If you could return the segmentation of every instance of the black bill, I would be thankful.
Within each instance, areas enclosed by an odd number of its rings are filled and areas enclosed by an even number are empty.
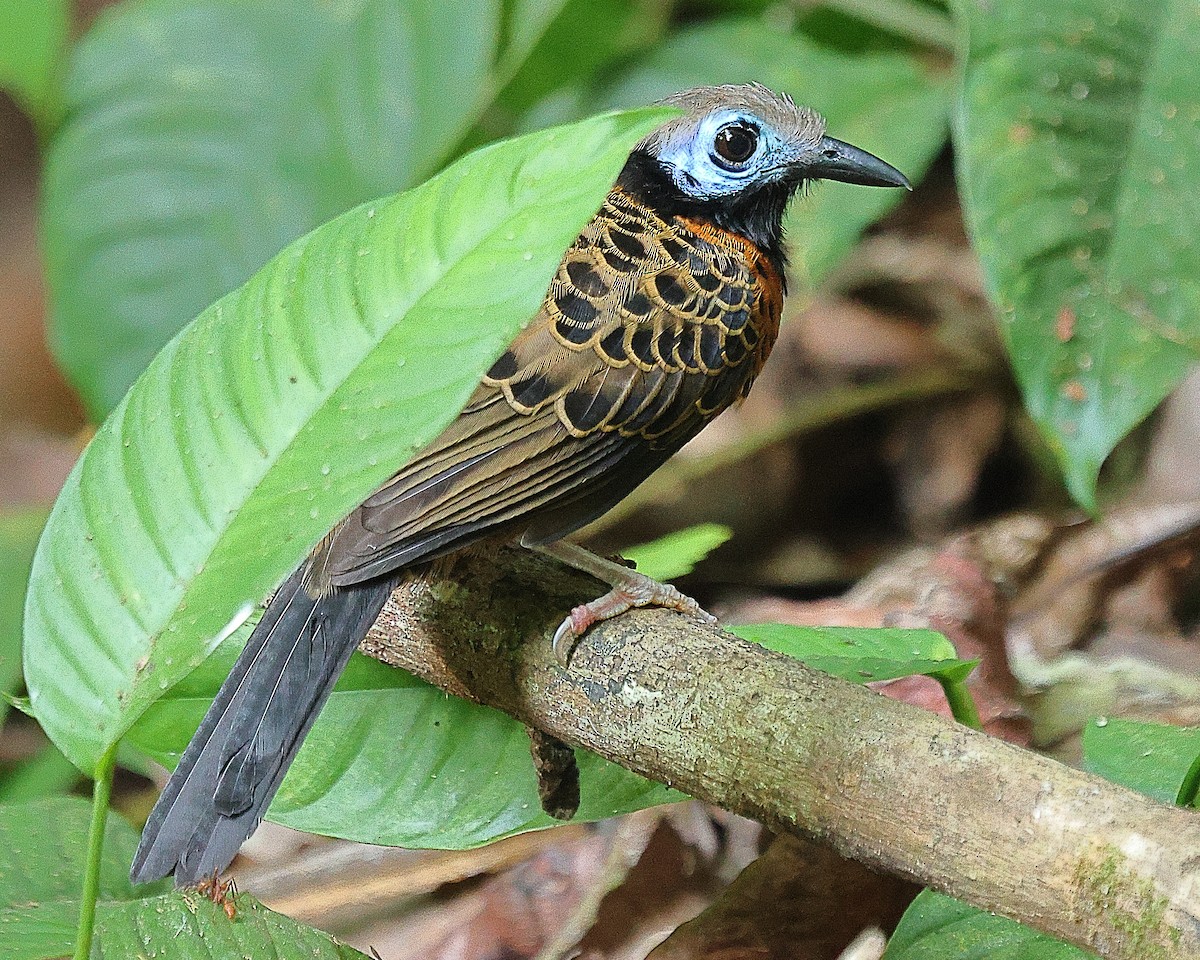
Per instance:
[[[826,136],[820,141],[814,158],[803,167],[804,178],[834,180],[855,184],[871,186],[912,188],[904,174],[872,154],[845,142]]]

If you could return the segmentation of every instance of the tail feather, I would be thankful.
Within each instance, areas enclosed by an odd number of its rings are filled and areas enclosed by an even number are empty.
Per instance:
[[[373,624],[396,582],[392,577],[337,588],[319,597],[310,596],[304,585],[306,567],[302,566],[281,585],[190,743],[146,823],[130,874],[135,884],[174,874],[177,885],[192,884],[225,868],[261,820],[303,740],[355,648]]]

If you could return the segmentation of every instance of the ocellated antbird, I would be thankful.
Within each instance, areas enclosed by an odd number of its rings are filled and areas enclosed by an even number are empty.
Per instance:
[[[830,179],[875,186],[909,187],[904,175],[869,153],[827,136],[820,115],[756,84],[694,88],[665,100],[683,112],[637,144],[603,205],[566,252],[537,315],[492,366],[457,419],[421,453],[334,528],[277,591],[183,756],[145,827],[131,873],[138,883],[173,873],[178,884],[192,884],[226,867],[263,816],[301,743],[352,653],[373,623],[404,569],[490,537],[506,536],[588,571],[613,586],[612,592],[571,612],[554,637],[560,656],[590,624],[637,605],[666,605],[708,618],[695,603],[675,590],[561,540],[616,504],[723,410],[747,394],[776,340],[785,289],[782,216],[795,191],[810,180]]]

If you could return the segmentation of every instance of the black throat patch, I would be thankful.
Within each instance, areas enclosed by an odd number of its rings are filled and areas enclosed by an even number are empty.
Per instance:
[[[652,155],[642,149],[631,154],[617,181],[619,188],[647,205],[665,220],[680,216],[708,221],[720,228],[748,239],[761,249],[777,269],[781,277],[785,276],[786,257],[782,220],[787,205],[799,184],[777,181],[756,188],[751,186],[727,198],[699,199],[688,195],[681,190]]]

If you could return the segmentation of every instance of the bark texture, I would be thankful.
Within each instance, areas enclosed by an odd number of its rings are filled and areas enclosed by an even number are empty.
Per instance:
[[[362,649],[374,658],[400,666],[456,695],[493,706],[569,744],[586,748],[644,775],[775,828],[819,839],[855,860],[911,879],[1025,923],[1112,960],[1193,960],[1200,955],[1200,815],[1157,803],[1118,786],[827,675],[678,614],[660,610],[637,610],[591,629],[564,670],[551,653],[550,636],[571,605],[596,596],[596,582],[527,551],[502,550],[492,557],[463,557],[450,568],[413,579],[396,590]]]

